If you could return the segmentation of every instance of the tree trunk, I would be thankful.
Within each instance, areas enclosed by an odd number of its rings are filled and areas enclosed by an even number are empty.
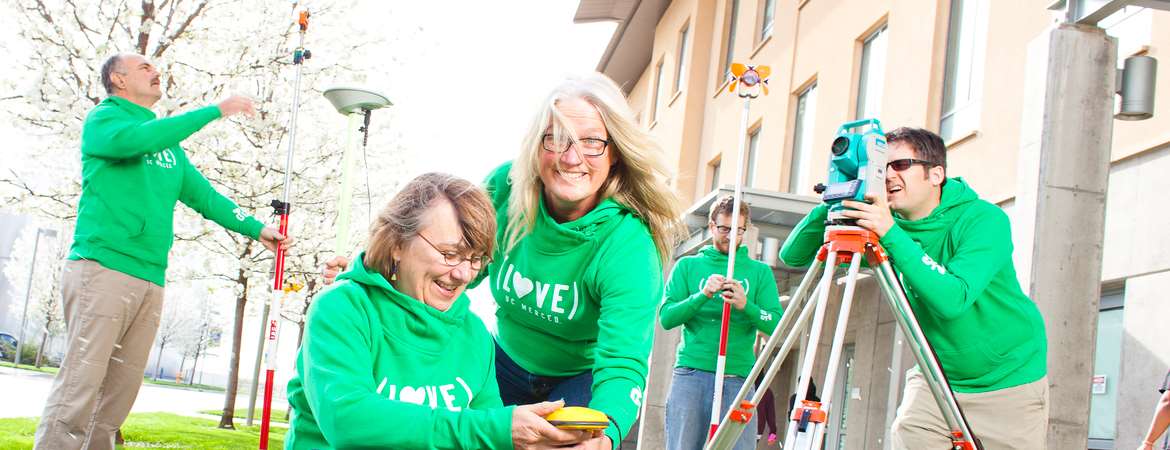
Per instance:
[[[198,361],[203,350],[203,344],[201,341],[197,346],[197,348],[194,356],[193,365],[191,371],[191,375],[188,384],[193,385],[195,381],[195,377],[197,366]],[[201,334],[201,339],[203,339],[202,336]]]
[[[160,341],[159,350],[158,354],[156,358],[156,369],[154,377],[154,380],[157,381],[161,375],[161,360],[166,343],[164,339],[163,341]]]
[[[47,328],[42,334],[42,339],[40,344],[38,350],[35,361],[35,367],[39,369],[42,367],[42,361],[43,351],[47,341],[48,333]]]
[[[241,268],[238,273],[237,283],[243,287],[241,295],[237,297],[233,330],[233,339],[225,397],[225,402],[218,428],[235,429],[233,423],[236,398],[238,387],[239,365],[244,315],[247,300],[248,282],[248,274]]]
[[[187,360],[186,352],[183,352],[181,356],[181,361],[180,366],[176,373],[176,378],[181,377],[181,376],[184,372],[185,364],[186,358]],[[176,379],[177,384],[179,381],[180,383],[180,379]]]

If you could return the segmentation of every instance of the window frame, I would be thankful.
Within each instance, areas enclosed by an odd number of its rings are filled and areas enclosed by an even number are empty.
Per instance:
[[[857,94],[855,100],[854,115],[856,120],[871,118],[876,118],[880,116],[882,99],[884,95],[884,85],[887,68],[889,47],[888,40],[888,24],[883,22],[861,39],[861,52],[858,71]],[[874,65],[876,51],[881,53],[877,66]],[[876,91],[877,95],[871,99],[869,94]],[[872,115],[866,112],[870,110],[876,110]],[[877,105],[870,105],[871,100]]]
[[[736,33],[736,26],[738,21],[739,7],[739,0],[729,0],[730,3],[726,6],[728,14],[725,21],[725,42],[722,51],[723,53],[720,76],[726,81],[730,78],[730,68],[734,61]]]
[[[792,141],[788,159],[789,175],[787,188],[789,193],[796,194],[803,194],[805,189],[811,190],[811,186],[802,186],[807,180],[803,179],[805,170],[804,166],[808,164],[812,151],[813,133],[816,121],[816,107],[818,80],[814,78],[807,83],[794,95]],[[802,100],[804,104],[802,109]]]
[[[676,55],[676,67],[674,79],[674,95],[681,92],[686,81],[687,59],[689,47],[690,33],[690,24],[689,20],[682,26],[678,34],[679,37],[678,48]]]
[[[763,42],[773,34],[775,21],[776,0],[761,0],[760,13],[761,21],[759,25],[757,37],[757,43]],[[771,18],[768,17],[769,7],[771,11]]]
[[[660,104],[663,100],[662,89],[664,62],[664,58],[660,57],[655,67],[655,83],[652,94],[651,112],[650,117],[652,127],[658,122],[660,110]]]
[[[745,187],[753,187],[756,180],[756,172],[755,168],[756,164],[759,160],[759,148],[762,137],[762,120],[748,130],[745,143],[747,148],[744,157],[745,170],[743,182]]]
[[[986,68],[986,50],[988,38],[988,0],[950,0],[950,10],[948,14],[948,23],[939,110],[939,134],[946,143],[954,142],[974,132],[979,128]]]

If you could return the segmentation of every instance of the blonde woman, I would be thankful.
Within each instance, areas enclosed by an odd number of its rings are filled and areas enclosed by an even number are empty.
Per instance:
[[[613,422],[593,448],[616,448],[637,417],[643,396],[656,307],[663,295],[662,263],[669,255],[681,229],[681,207],[667,182],[670,174],[660,149],[634,118],[620,89],[606,76],[597,73],[567,80],[549,94],[533,121],[517,159],[493,171],[486,184],[498,214],[500,247],[488,269],[492,293],[498,304],[497,377],[505,404],[522,404],[561,398],[568,404],[586,406],[605,412]]]
[[[587,406],[604,412],[612,420],[604,435],[586,442],[586,448],[617,448],[637,417],[644,393],[656,308],[663,295],[662,264],[682,234],[681,207],[668,182],[671,175],[660,148],[635,119],[621,90],[605,75],[594,73],[566,80],[548,95],[533,120],[518,157],[494,170],[485,182],[497,215],[499,245],[487,270],[492,293],[498,305],[496,374],[504,404],[522,404],[561,399],[568,405]],[[326,269],[326,278],[345,261],[336,258]]]

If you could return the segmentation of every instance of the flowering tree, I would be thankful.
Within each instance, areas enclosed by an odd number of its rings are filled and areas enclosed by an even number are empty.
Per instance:
[[[246,94],[257,102],[257,118],[235,118],[211,124],[182,143],[190,159],[218,190],[237,202],[240,207],[271,223],[268,204],[281,196],[286,172],[285,155],[291,135],[290,118],[295,69],[291,59],[297,28],[293,22],[295,2],[263,2],[155,0],[80,3],[74,0],[8,0],[31,57],[13,62],[14,69],[27,76],[0,81],[14,95],[0,99],[5,114],[37,143],[35,148],[22,148],[9,170],[0,169],[1,204],[25,213],[73,222],[81,187],[78,143],[85,114],[105,97],[98,74],[104,59],[119,52],[139,53],[151,60],[163,75],[163,99],[153,108],[160,117],[215,103],[232,94]],[[305,280],[317,272],[316,264],[329,254],[335,225],[343,139],[338,137],[339,116],[319,94],[328,84],[340,79],[360,83],[369,72],[396,70],[395,62],[354,57],[374,45],[391,45],[381,38],[365,38],[352,32],[354,16],[345,14],[345,2],[313,2],[313,17],[306,43],[315,56],[304,64],[294,162],[291,174],[292,234],[299,242],[289,253],[288,272]],[[186,208],[178,208],[169,281],[216,280],[225,283],[234,299],[231,358],[221,427],[232,428],[244,318],[250,299],[267,300],[271,286],[272,255],[258,243],[209,223]],[[376,121],[364,170],[378,172],[369,191],[378,199],[406,168],[395,145],[386,139],[389,121]],[[364,223],[361,208],[356,208],[354,223]]]

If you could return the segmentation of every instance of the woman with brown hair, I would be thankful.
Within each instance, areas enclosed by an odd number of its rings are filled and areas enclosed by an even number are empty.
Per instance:
[[[367,247],[349,270],[337,277],[339,283],[315,299],[308,314],[305,339],[297,358],[297,375],[289,382],[288,393],[293,415],[286,442],[287,449],[348,448],[547,448],[575,444],[592,436],[588,432],[558,430],[541,418],[564,405],[559,401],[504,408],[495,378],[495,346],[481,320],[470,312],[465,288],[487,264],[495,248],[495,213],[484,191],[471,183],[449,175],[432,173],[415,178],[379,213],[371,227]]]

